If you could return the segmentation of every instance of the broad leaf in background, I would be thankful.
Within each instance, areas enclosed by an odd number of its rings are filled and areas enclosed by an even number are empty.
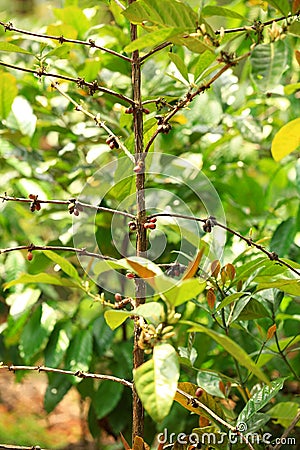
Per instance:
[[[57,319],[57,312],[46,303],[44,302],[36,308],[23,330],[20,341],[20,352],[25,361],[29,362],[33,360],[37,353],[44,349],[48,340],[48,338],[53,330]]]
[[[60,266],[61,270],[72,278],[76,280],[76,281],[80,281],[80,278],[78,273],[74,266],[65,258],[56,253],[52,251],[47,250],[42,252],[50,259]]]
[[[16,82],[16,78],[12,75],[8,73],[0,72],[0,119],[5,119],[8,115],[10,113],[11,107],[16,96],[17,96],[18,90]]]
[[[40,274],[33,275],[27,274],[23,274],[17,279],[5,284],[3,288],[7,289],[18,284],[27,284],[36,283],[51,284],[60,286],[81,288],[81,284],[73,281],[66,278],[61,278],[58,276],[45,273],[38,273]]]
[[[277,41],[266,44],[262,44],[255,46],[250,57],[251,67],[251,75],[254,82],[259,89],[264,92],[269,92],[278,87],[280,83],[283,72],[286,70],[287,60],[287,47],[283,41]]]
[[[268,0],[268,3],[272,6],[278,10],[284,15],[287,17],[289,13],[290,12],[291,12],[290,4],[289,0]]]
[[[146,410],[153,420],[160,422],[168,415],[173,402],[177,387],[177,383],[179,376],[179,366],[177,353],[173,347],[169,344],[162,344],[154,347],[152,359],[146,362],[134,370],[134,381],[138,394],[141,399]]]
[[[279,161],[283,158],[299,148],[300,144],[300,118],[295,119],[289,122],[285,125],[276,133],[272,142],[271,152],[273,157],[275,161]]]
[[[66,367],[68,370],[75,371],[79,370],[84,372],[88,371],[92,356],[93,346],[93,342],[92,331],[90,328],[85,330],[79,330],[73,338],[67,351],[66,360]],[[81,381],[79,378],[74,378],[72,383],[77,383]]]
[[[31,52],[16,45],[8,42],[0,42],[0,52],[9,52],[16,53],[31,54]]]
[[[150,303],[143,304],[132,310],[128,311],[123,311],[113,310],[113,309],[105,311],[104,316],[107,323],[112,330],[116,329],[119,326],[129,317],[134,316],[140,316],[144,318],[154,324],[158,324],[163,318],[164,310],[162,304],[155,302],[148,302]]]
[[[110,381],[109,379],[101,381],[97,390],[93,397],[92,402],[97,418],[100,419],[104,417],[108,414],[115,408],[119,401],[121,397],[124,387],[122,384]]]
[[[288,428],[293,420],[297,414],[299,407],[298,403],[289,401],[285,402],[280,402],[278,403],[270,409],[268,411],[268,415],[274,420],[275,418],[275,423],[280,425],[284,428]],[[295,425],[300,428],[300,421]]]
[[[191,326],[190,332],[191,331],[206,333],[208,335],[225,349],[231,356],[237,360],[240,364],[248,369],[250,373],[252,372],[258,378],[268,384],[270,384],[265,374],[258,367],[242,347],[241,347],[234,341],[227,336],[218,333],[200,324],[195,324],[191,322],[184,322]]]

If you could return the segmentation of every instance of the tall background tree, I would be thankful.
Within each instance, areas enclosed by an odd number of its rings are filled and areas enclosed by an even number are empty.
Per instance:
[[[15,17],[5,14],[1,21],[0,63],[1,169],[2,200],[1,231],[2,321],[0,343],[2,367],[24,375],[24,369],[47,372],[48,385],[43,406],[49,414],[72,387],[76,389],[89,406],[88,421],[92,437],[100,439],[104,420],[119,446],[145,449],[158,432],[185,433],[185,443],[175,442],[175,448],[191,448],[190,433],[200,441],[207,432],[215,436],[214,448],[230,448],[230,433],[239,441],[235,448],[266,448],[269,442],[246,442],[245,433],[270,434],[273,439],[293,433],[299,418],[297,398],[292,395],[299,384],[299,275],[300,271],[299,226],[300,167],[297,158],[299,143],[299,1],[241,2],[148,0],[126,1],[66,1],[47,14]],[[118,442],[120,431],[126,437]]]

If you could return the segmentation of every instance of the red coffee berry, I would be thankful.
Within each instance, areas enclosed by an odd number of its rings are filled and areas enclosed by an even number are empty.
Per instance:
[[[149,114],[150,112],[150,110],[146,108],[142,108],[144,109],[142,110],[144,114]]]
[[[126,277],[129,279],[134,279],[135,278],[135,274],[134,273],[128,272],[127,274],[126,272]]]
[[[136,222],[132,221],[131,220],[128,224],[129,227],[131,231],[135,231],[137,228]]]
[[[27,259],[28,261],[32,261],[33,257],[33,255],[31,251],[28,251],[27,255]]]
[[[79,216],[79,212],[78,209],[75,208],[74,210],[74,214],[75,216]]]
[[[155,223],[147,222],[144,224],[144,228],[149,229],[154,229],[156,228],[156,224]]]
[[[202,388],[198,387],[195,392],[195,396],[199,398],[200,397],[203,395],[204,390]]]
[[[157,221],[157,218],[155,217],[153,217],[149,219],[148,218],[149,222],[154,223],[158,222]]]
[[[133,108],[131,107],[129,107],[125,109],[125,114],[132,114],[133,112]]]

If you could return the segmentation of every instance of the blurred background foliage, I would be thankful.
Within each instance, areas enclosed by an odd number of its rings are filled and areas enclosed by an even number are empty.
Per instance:
[[[160,134],[154,146],[155,151],[185,158],[201,169],[218,192],[229,226],[279,254],[300,264],[299,202],[300,184],[300,151],[292,153],[279,162],[274,161],[270,151],[273,138],[280,128],[288,122],[299,117],[299,62],[295,56],[298,28],[276,43],[280,62],[284,67],[269,90],[255,82],[248,59],[228,71],[173,119],[170,134]],[[30,193],[38,194],[40,199],[68,199],[77,197],[98,168],[118,158],[120,151],[107,147],[105,133],[52,88],[50,79],[2,67],[0,81],[1,100],[0,149],[0,189],[2,194],[27,198]],[[115,332],[110,329],[103,318],[103,308],[81,290],[37,283],[33,285],[17,285],[1,291],[0,358],[5,362],[33,364],[42,362],[49,366],[109,373],[131,380],[132,323],[127,323]],[[70,0],[49,2],[33,1],[1,1],[1,22],[11,21],[15,27],[83,40],[94,39],[98,44],[121,53],[130,40],[129,25],[115,1]],[[1,60],[7,63],[92,81],[96,79],[101,85],[131,97],[131,65],[110,54],[86,47],[7,32],[1,27],[0,40],[22,47],[24,53],[0,50]],[[49,384],[45,398],[45,408],[50,413],[73,385],[90,405],[88,420],[91,433],[96,440],[105,432],[117,437],[120,431],[130,437],[130,394],[121,385],[97,384],[90,380],[74,381],[59,375],[49,374]],[[37,245],[73,245],[72,218],[64,205],[43,205],[41,212],[31,213],[28,204],[9,202],[0,204],[0,247],[4,248],[33,243]],[[189,74],[188,79],[198,83],[203,75],[202,56],[183,47],[174,45],[152,56],[143,64],[143,100],[161,98],[172,105],[187,92],[189,84],[184,75]],[[255,359],[275,315],[280,338],[296,337],[299,330],[299,293],[290,294],[268,289],[255,294],[257,302],[263,303],[281,295],[277,311],[259,312],[249,320],[246,313],[237,320],[231,330],[231,336]],[[61,83],[71,96],[94,114],[98,114],[133,153],[132,116],[125,114],[126,105],[111,96],[99,93],[92,96],[83,88],[71,83]],[[182,380],[199,382],[202,368],[236,378],[232,361],[223,349],[202,333],[196,336],[193,346],[198,352],[193,366],[182,369]],[[208,20],[213,29],[238,27],[281,15],[267,2],[251,1],[186,2],[196,8],[201,3],[231,8],[246,19],[212,16]],[[0,276],[2,285],[15,279],[23,272],[31,274],[62,272],[45,254],[35,252],[33,261],[27,262],[25,252],[13,252],[1,257]],[[239,275],[243,267],[250,267],[246,282],[250,286],[255,264],[262,256],[234,236],[228,235],[221,264],[233,263]],[[171,431],[188,431],[198,421],[177,403],[165,421],[157,426],[147,416],[146,439],[151,441],[155,432],[167,427]],[[196,216],[205,217],[206,213],[187,185],[184,170],[178,183],[163,179],[163,187],[182,199]],[[119,257],[111,241],[111,216],[103,213],[97,220],[97,235],[103,253]],[[180,248],[180,234],[162,220],[160,230],[166,234],[168,242],[164,253],[156,262],[169,263]],[[206,306],[200,309],[193,302],[180,306],[179,311],[190,320],[205,320],[213,328],[214,322]],[[267,365],[263,366],[269,377],[287,376],[293,378],[290,368],[269,352]],[[231,40],[226,48],[242,56],[256,38],[250,33]],[[155,115],[166,112],[165,106],[150,102],[144,125],[147,137],[156,125]],[[110,190],[102,206],[117,207],[133,190]],[[186,327],[182,325],[173,339],[174,346],[188,348]],[[298,384],[288,384],[277,400],[299,402],[293,396]],[[296,343],[288,358],[295,374],[300,372],[299,351]],[[242,409],[243,399],[237,390],[232,397],[237,411]],[[161,188],[162,179],[150,176],[147,187]],[[74,254],[68,258],[76,267],[81,278],[86,277]],[[276,417],[277,424],[270,424],[271,429],[285,425],[283,419]],[[105,298],[114,302],[113,294],[104,292]],[[98,294],[98,286],[91,284],[91,293]],[[265,29],[265,42],[270,37]]]

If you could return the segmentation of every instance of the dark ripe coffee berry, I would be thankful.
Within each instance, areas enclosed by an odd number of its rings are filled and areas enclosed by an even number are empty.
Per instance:
[[[39,211],[41,210],[41,206],[39,202],[36,202],[35,204],[35,208],[38,212]]]
[[[144,224],[144,228],[149,229],[154,229],[156,228],[156,224],[155,223],[147,222]]]
[[[74,210],[74,214],[75,216],[79,216],[79,212],[78,209],[75,208]]]
[[[131,107],[129,107],[125,109],[125,114],[132,114],[133,112],[133,108]]]
[[[114,142],[110,142],[109,145],[110,149],[114,149],[115,147],[115,143]]]
[[[33,201],[30,205],[30,211],[33,212],[36,210],[36,203],[34,202]]]
[[[73,214],[75,210],[75,205],[74,203],[70,203],[68,206],[68,210],[70,214]]]
[[[29,199],[36,200],[38,196],[38,195],[33,194],[29,194]]]
[[[142,110],[144,114],[149,114],[150,112],[150,110],[146,108],[142,108],[144,109]]]
[[[134,273],[128,272],[127,274],[126,272],[126,277],[129,279],[134,279],[135,278],[135,274]]]
[[[137,228],[136,222],[132,221],[131,220],[128,224],[129,227],[131,231],[135,231]]]
[[[149,219],[149,222],[154,223],[158,222],[157,221],[157,218],[155,217],[153,217]]]
[[[195,396],[199,398],[200,397],[202,396],[203,392],[204,392],[202,388],[198,387],[195,392]]]
[[[116,293],[115,296],[116,303],[117,302],[121,302],[122,301],[122,297],[120,293]]]
[[[114,141],[115,137],[114,139],[114,136],[110,136],[106,139],[106,143],[109,144]]]
[[[28,251],[27,255],[27,259],[28,261],[32,261],[33,257],[33,255],[31,251]]]

